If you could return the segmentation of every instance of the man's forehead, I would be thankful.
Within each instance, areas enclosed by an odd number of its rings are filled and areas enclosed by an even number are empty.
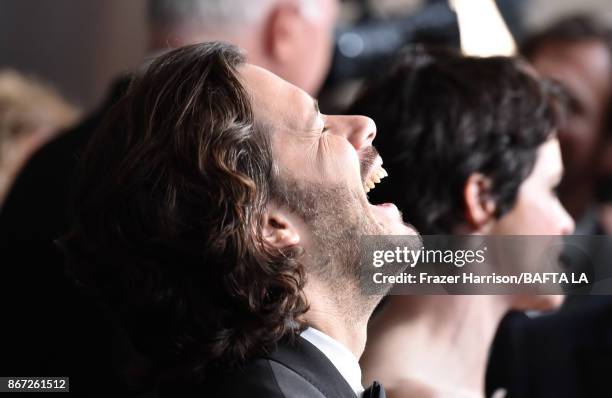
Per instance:
[[[238,69],[244,86],[251,98],[254,113],[259,120],[268,125],[293,131],[306,131],[312,129],[312,117],[315,112],[312,98],[303,91],[270,72],[255,65],[246,64]]]

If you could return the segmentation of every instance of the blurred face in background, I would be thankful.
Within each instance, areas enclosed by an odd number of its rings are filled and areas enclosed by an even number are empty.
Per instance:
[[[559,132],[559,136],[565,169],[564,185],[572,186],[582,179],[589,178],[597,174],[602,138],[604,134],[606,116],[612,82],[612,62],[609,51],[605,44],[599,41],[586,41],[573,43],[550,43],[543,46],[532,59],[533,66],[544,76],[552,78],[563,84],[570,94],[570,103],[567,121]]]

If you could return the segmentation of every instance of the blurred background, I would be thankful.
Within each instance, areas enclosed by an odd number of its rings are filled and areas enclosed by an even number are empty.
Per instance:
[[[145,22],[146,0],[0,0],[0,68],[12,68],[49,83],[72,102],[85,111],[93,109],[102,99],[112,80],[123,72],[131,70],[141,62],[146,50],[147,27]],[[541,28],[566,15],[578,12],[596,15],[612,23],[612,8],[609,0],[506,0],[498,3],[514,34],[520,39],[524,34]],[[441,10],[440,6],[448,7],[445,1],[417,0],[384,0],[368,1],[344,0],[339,21],[345,26],[364,21],[366,13],[370,19],[395,20],[402,17],[407,18],[424,15],[417,23],[440,27],[439,32],[448,35],[449,13]]]

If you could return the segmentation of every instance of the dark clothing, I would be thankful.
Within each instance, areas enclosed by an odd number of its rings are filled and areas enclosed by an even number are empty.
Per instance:
[[[2,374],[20,376],[69,376],[71,392],[78,390],[92,394],[127,389],[119,373],[139,373],[123,361],[126,339],[108,312],[91,299],[83,296],[64,273],[64,261],[53,241],[66,232],[68,225],[68,199],[72,188],[71,183],[78,155],[109,109],[125,92],[130,79],[122,79],[113,86],[110,96],[96,113],[74,128],[62,134],[37,152],[18,176],[0,213],[0,253],[3,273],[2,284],[3,331],[6,335],[2,345]]]
[[[71,184],[79,154],[84,148],[95,130],[100,126],[105,115],[127,89],[129,79],[125,78],[115,82],[107,98],[99,109],[78,125],[63,133],[36,152],[19,174],[0,211],[0,242],[5,245],[9,242],[41,243],[46,246],[66,231],[68,224],[68,200],[71,189]]]
[[[216,391],[215,397],[239,398],[251,397],[287,398],[291,397],[324,398],[355,398],[356,394],[339,372],[321,351],[305,339],[298,337],[294,343],[285,342],[281,343],[276,350],[269,355],[255,360],[249,361],[243,369],[224,376],[215,388],[210,390]]]
[[[612,396],[612,383],[609,379],[608,373],[612,367],[612,296],[601,296],[574,295],[568,296],[558,312],[532,319],[522,313],[510,313],[501,323],[492,346],[486,381],[488,393],[502,386],[508,391],[508,398],[546,398],[605,397]],[[590,281],[597,280],[596,269],[600,272],[609,267],[610,243],[600,244],[603,237],[589,239],[570,239],[571,245],[567,246],[563,256],[568,271],[587,274]],[[596,218],[597,213],[595,205],[576,224],[580,235],[601,235],[603,231]]]
[[[508,398],[560,398],[605,397],[612,396],[612,382],[609,375],[612,368],[612,296],[571,297],[567,306],[556,313],[531,319],[522,313],[510,313],[501,324],[493,345],[487,376],[487,397],[496,389],[502,387],[508,390]],[[572,305],[575,300],[581,301]]]

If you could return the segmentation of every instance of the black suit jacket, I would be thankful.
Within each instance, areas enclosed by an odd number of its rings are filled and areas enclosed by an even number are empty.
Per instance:
[[[277,349],[268,355],[251,360],[241,369],[221,375],[213,381],[214,385],[209,385],[206,389],[207,394],[201,396],[225,397],[230,398],[258,397],[265,398],[355,398],[356,395],[347,382],[322,352],[305,339],[298,337],[294,342],[284,341],[279,344]]]
[[[82,295],[65,275],[63,258],[53,241],[66,232],[69,221],[69,197],[78,156],[111,107],[126,91],[130,79],[124,77],[114,84],[106,100],[97,111],[77,126],[65,132],[36,152],[18,176],[0,212],[0,262],[2,266],[1,307],[3,318],[3,339],[0,343],[1,356],[0,374],[27,376],[62,375],[71,377],[70,383],[71,391],[81,391],[107,397],[109,392],[128,391],[131,387],[126,384],[124,374],[139,373],[138,365],[126,364],[124,357],[131,347],[111,315],[89,298]]]
[[[510,313],[501,324],[492,349],[487,378],[487,389],[489,394],[500,386],[508,389],[508,398],[596,398],[612,396],[612,380],[609,373],[612,368],[612,296],[575,296],[557,313],[532,319],[521,313]]]

